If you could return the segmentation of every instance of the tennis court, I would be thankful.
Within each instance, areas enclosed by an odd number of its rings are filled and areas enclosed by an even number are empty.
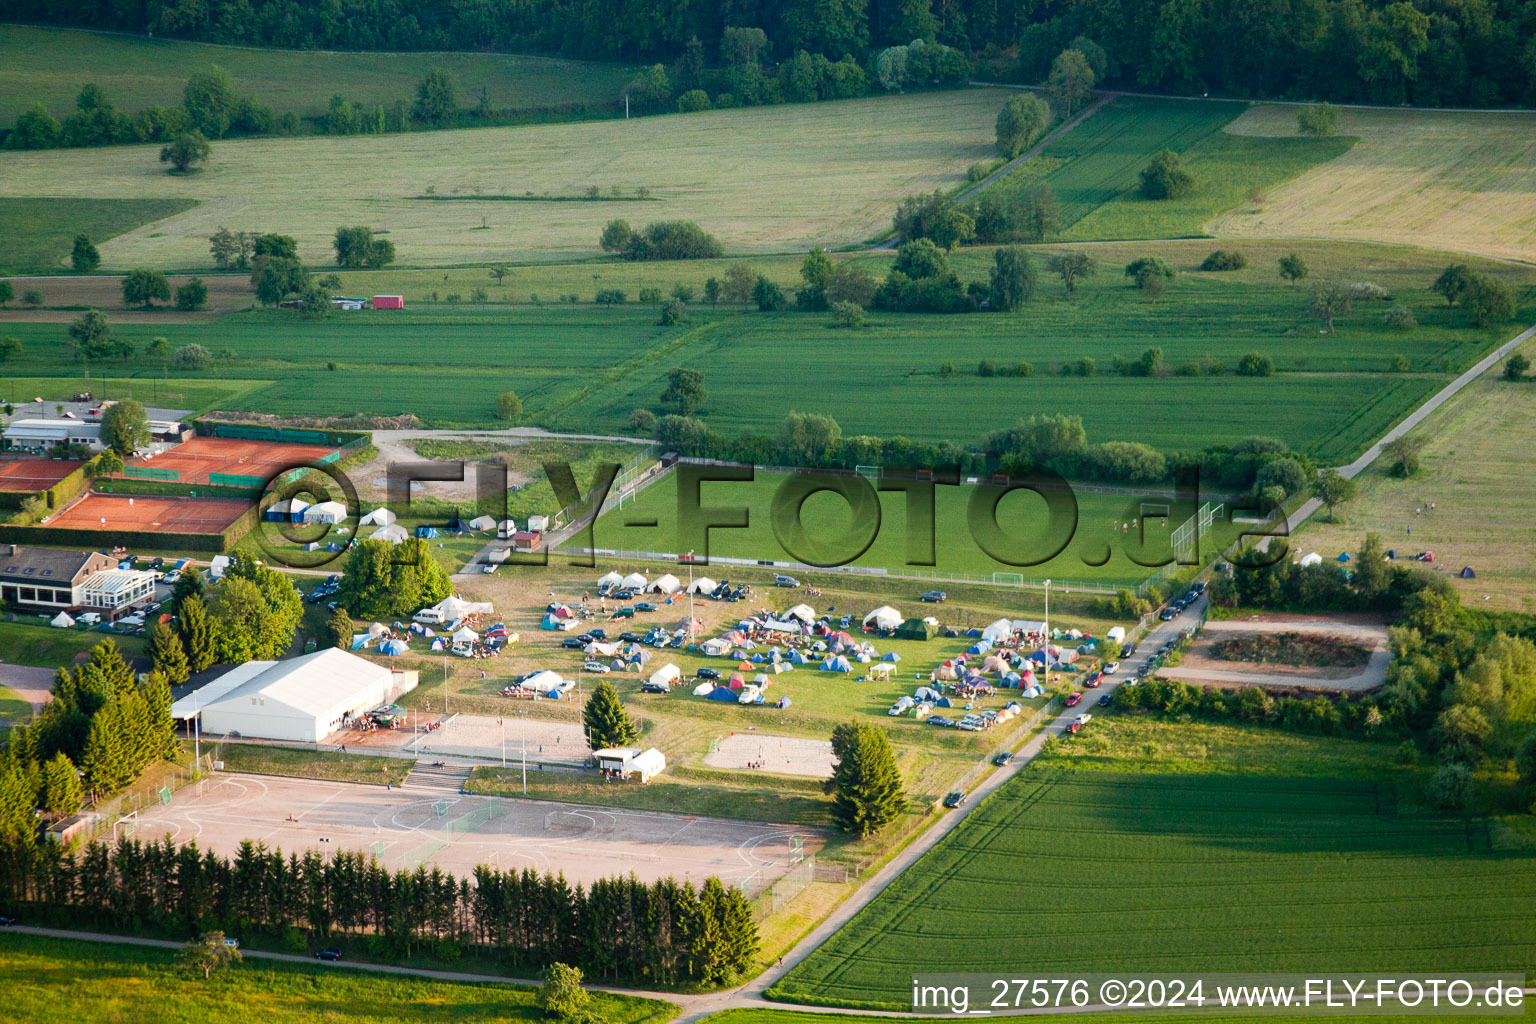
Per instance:
[[[252,507],[243,501],[164,497],[105,495],[92,493],[47,520],[48,527],[95,530],[121,530],[216,534],[221,532]]]
[[[260,478],[264,481],[283,470],[313,464],[334,453],[336,449],[320,445],[211,437],[195,437],[159,454],[127,460],[127,467],[143,467],[176,472],[176,479],[184,483],[209,483],[210,474],[216,474]]]
[[[13,492],[32,492],[49,488],[71,473],[80,468],[81,463],[73,461],[23,458],[0,460],[0,491]]]

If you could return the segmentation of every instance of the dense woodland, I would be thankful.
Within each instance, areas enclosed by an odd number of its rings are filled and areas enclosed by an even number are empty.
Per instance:
[[[949,44],[983,59],[991,71],[1031,82],[1043,79],[1054,56],[1081,37],[1091,40],[1100,80],[1115,87],[1443,106],[1536,104],[1536,0],[1235,0],[1223,4],[1184,0],[807,0],[504,0],[322,0],[6,0],[0,8],[4,20],[117,30],[231,44],[346,50],[532,50],[598,60],[671,61],[682,57],[695,37],[712,63],[733,64],[722,46],[727,26],[762,28],[769,40],[768,58],[782,61],[800,49],[835,61],[846,55],[865,62],[884,48],[922,38]]]

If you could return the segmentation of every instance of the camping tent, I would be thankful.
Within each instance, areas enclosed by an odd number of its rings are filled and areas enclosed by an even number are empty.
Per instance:
[[[712,638],[703,642],[701,646],[701,650],[705,655],[717,657],[728,653],[730,646],[728,642],[721,638]]]
[[[381,507],[374,510],[363,517],[359,522],[359,526],[369,526],[373,525],[386,526],[393,524],[397,518],[396,514],[386,508]]]
[[[310,506],[303,511],[303,522],[310,524],[338,524],[344,521],[347,516],[346,506],[342,503],[337,501],[325,501]]]
[[[647,681],[651,685],[670,686],[678,682],[681,677],[681,670],[674,664],[668,664],[663,666],[650,675]]]
[[[866,627],[873,626],[879,630],[895,629],[901,625],[903,620],[901,614],[895,609],[889,606],[881,606],[868,613],[862,620],[862,624]]]
[[[68,628],[75,625],[75,619],[62,610],[50,621],[50,625],[59,628]]]
[[[802,603],[795,606],[784,613],[784,618],[788,619],[792,618],[808,624],[814,621],[815,617],[815,613],[814,609],[807,605]]]
[[[409,649],[408,644],[403,640],[393,638],[383,642],[379,647],[379,653],[390,656],[395,656],[408,653]]]
[[[670,595],[678,592],[683,586],[676,576],[669,574],[664,574],[651,583],[648,589],[655,592]]]
[[[616,572],[610,571],[602,576],[596,581],[599,588],[606,586],[610,588],[620,586],[623,581],[623,576]]]
[[[881,660],[886,662],[897,663],[902,660],[900,655],[894,651],[890,651],[881,657]]]
[[[1321,563],[1322,557],[1317,552],[1311,552],[1302,558],[1299,563],[1302,567],[1306,567]]]
[[[968,649],[968,653],[972,655],[980,655],[984,654],[992,648],[992,642],[984,638],[979,640]]]
[[[621,582],[622,587],[630,589],[639,590],[645,589],[647,581],[645,576],[640,573],[636,572],[625,576]]]
[[[807,664],[809,659],[798,649],[791,652],[788,657],[789,664]]]
[[[924,619],[910,618],[903,622],[897,630],[895,636],[900,639],[931,640],[937,632],[937,625]]]
[[[709,595],[713,593],[717,585],[717,582],[707,577],[699,577],[688,586],[687,591],[690,593]]]
[[[1467,579],[1476,578],[1475,572],[1469,564],[1463,568],[1458,575],[1461,578]]]
[[[707,697],[715,688],[713,682],[705,681],[696,686],[692,692],[694,696],[703,696]]]
[[[482,515],[469,521],[468,525],[469,529],[480,531],[493,530],[496,528],[496,521],[493,517],[486,515]]]
[[[456,642],[473,642],[479,640],[479,635],[473,630],[467,627],[462,627],[452,634],[452,639]]]
[[[730,702],[736,702],[738,698],[737,692],[728,686],[717,685],[713,687],[707,695],[707,699]]]
[[[847,658],[841,655],[835,655],[827,658],[820,664],[819,668],[824,671],[836,671],[846,673],[853,671]]]
[[[1351,561],[1351,555],[1347,552],[1341,552],[1337,557],[1336,561],[1341,562],[1347,562]]]

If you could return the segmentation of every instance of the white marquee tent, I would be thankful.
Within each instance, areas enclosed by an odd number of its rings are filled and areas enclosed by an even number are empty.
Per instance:
[[[683,588],[680,581],[676,576],[669,574],[664,574],[651,583],[648,589],[654,592],[669,595],[676,593]]]
[[[597,586],[600,588],[605,586],[616,587],[622,584],[624,578],[621,574],[611,571],[601,576],[597,581]]]
[[[788,619],[792,618],[808,624],[814,621],[815,617],[815,610],[808,605],[804,604],[798,604],[784,613],[784,618]]]
[[[407,540],[409,535],[405,529],[397,524],[392,524],[378,528],[368,539],[385,541],[391,544],[399,544]]]
[[[880,606],[869,613],[862,619],[863,625],[868,626],[872,624],[878,629],[894,629],[900,626],[904,619],[901,613],[889,606]]]
[[[636,572],[625,576],[621,582],[623,587],[631,589],[640,590],[645,589],[647,582],[646,577],[640,573]]]
[[[380,507],[369,513],[361,519],[359,526],[368,526],[372,525],[387,526],[395,523],[397,516],[390,510]]]
[[[343,522],[347,516],[347,509],[343,503],[336,501],[326,501],[309,506],[303,513],[303,522],[311,524],[337,524]]]
[[[690,593],[709,595],[713,593],[717,586],[717,582],[707,577],[699,577],[688,586],[687,591]]]

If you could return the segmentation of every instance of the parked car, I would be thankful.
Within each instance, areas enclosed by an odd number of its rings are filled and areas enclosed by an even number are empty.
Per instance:
[[[324,961],[336,962],[342,960],[342,955],[340,950],[334,947],[327,947],[315,953],[315,958]]]
[[[1086,679],[1084,685],[1088,688],[1096,688],[1103,682],[1103,674],[1099,671],[1095,669]]]
[[[1097,702],[1097,706],[1102,707],[1109,707],[1112,701],[1112,694],[1107,693],[1102,695]]]
[[[1160,621],[1169,621],[1173,619],[1177,613],[1172,606],[1165,607],[1159,615]]]
[[[929,715],[925,720],[928,724],[943,727],[954,727],[956,723],[951,719],[944,716],[934,715]]]
[[[996,755],[993,760],[994,765],[1000,767],[1005,766],[1011,762],[1014,756],[1012,752],[1004,751]]]
[[[589,641],[585,640],[579,637],[567,637],[562,640],[561,646],[566,649],[583,649]]]
[[[1103,674],[1107,676],[1116,674],[1120,666],[1120,661],[1111,661],[1103,667]]]
[[[653,612],[657,610],[657,606],[650,602],[641,601],[635,604],[632,609],[636,612]]]
[[[920,601],[928,603],[941,603],[947,600],[947,593],[943,591],[934,590],[921,593],[919,597]]]
[[[967,795],[965,791],[956,790],[950,793],[945,797],[943,803],[946,808],[954,808],[958,807],[966,801]]]
[[[226,936],[223,941],[224,944],[227,948],[239,950],[240,946],[239,940],[233,937]]]
[[[615,610],[610,618],[614,620],[623,619],[632,619],[635,614],[635,608],[631,607],[623,607]]]
[[[1083,694],[1079,692],[1075,692],[1070,694],[1066,697],[1064,702],[1066,707],[1074,707],[1078,705],[1083,698]]]
[[[8,927],[14,925],[16,922],[14,918],[9,916],[0,915],[0,927]]]
[[[628,600],[632,598],[636,595],[636,591],[629,588],[622,588],[609,595],[617,600]]]
[[[641,642],[643,638],[639,634],[632,631],[625,631],[620,633],[618,639],[627,642]]]
[[[583,671],[600,674],[606,673],[610,671],[609,666],[605,663],[593,660],[588,660],[583,665]]]
[[[653,683],[648,680],[643,682],[640,689],[642,693],[657,693],[664,694],[668,692],[667,686],[660,683]]]
[[[699,668],[696,672],[696,678],[712,680],[717,680],[721,678],[721,674],[719,670],[706,666]]]
[[[791,576],[780,574],[775,574],[774,583],[776,587],[785,588],[795,588],[801,586],[801,582]]]
[[[1127,660],[1135,654],[1137,647],[1137,642],[1130,642],[1122,646],[1121,651],[1121,656],[1122,660]]]

